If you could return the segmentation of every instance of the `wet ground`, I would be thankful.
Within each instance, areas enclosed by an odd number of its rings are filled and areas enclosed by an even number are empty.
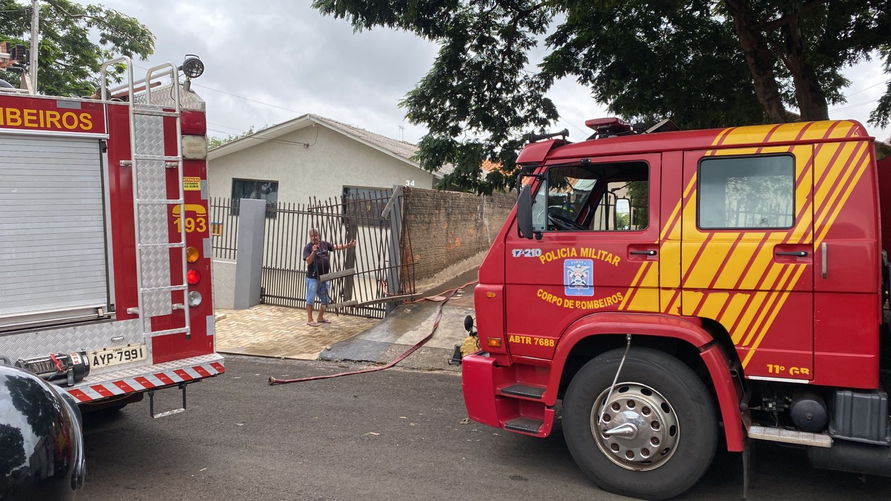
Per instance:
[[[306,360],[353,361],[377,363],[389,362],[431,333],[441,307],[442,317],[432,338],[423,347],[399,364],[404,367],[435,370],[460,370],[448,364],[456,344],[461,344],[467,335],[463,327],[465,315],[473,314],[473,285],[460,290],[443,305],[443,293],[474,280],[476,275],[474,270],[433,289],[424,292],[417,302],[400,305],[383,320],[343,315],[331,311],[325,316],[332,322],[318,327],[307,326],[305,310],[277,306],[259,305],[247,310],[218,310],[217,333],[217,350],[222,353]]]

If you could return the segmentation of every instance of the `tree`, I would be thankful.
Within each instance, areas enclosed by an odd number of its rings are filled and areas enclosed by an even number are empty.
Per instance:
[[[84,96],[93,94],[99,86],[100,65],[103,61],[122,55],[145,59],[153,52],[155,39],[150,30],[135,19],[111,9],[106,9],[98,5],[81,5],[68,0],[46,0],[40,3],[40,37],[38,61],[38,90],[44,94],[66,96]],[[0,0],[0,37],[14,44],[28,45],[31,27],[31,8],[12,0]],[[20,74],[6,71],[2,78],[17,86]],[[119,82],[122,68],[114,68],[113,72]],[[98,36],[98,43],[91,41]]]
[[[870,115],[870,122],[875,124],[881,127],[885,127],[891,123],[891,82],[889,82],[886,92],[880,99],[877,107]],[[884,62],[883,66],[886,73],[891,73],[891,44],[889,44],[881,50],[884,58]]]
[[[358,30],[380,26],[410,31],[441,45],[431,70],[401,102],[410,121],[426,125],[430,132],[420,141],[418,157],[422,167],[434,171],[447,163],[455,166],[454,172],[445,176],[442,186],[485,192],[512,182],[516,149],[524,142],[523,133],[546,127],[557,118],[556,109],[544,93],[561,77],[570,77],[591,88],[593,98],[608,105],[610,111],[632,122],[648,122],[670,116],[684,128],[709,127],[828,118],[828,105],[845,101],[841,91],[848,84],[841,72],[845,67],[880,53],[886,59],[886,71],[891,72],[891,4],[884,0],[414,0],[406,2],[377,2],[369,0],[315,0],[314,6],[323,13],[346,19]],[[875,124],[885,125],[891,115],[891,86],[871,118]],[[529,53],[543,40],[549,51],[537,67],[530,67]],[[479,166],[485,158],[502,164],[504,169],[481,178]]]

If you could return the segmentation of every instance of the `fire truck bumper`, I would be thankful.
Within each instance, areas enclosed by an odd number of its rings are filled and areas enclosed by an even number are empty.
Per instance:
[[[225,373],[222,356],[215,353],[147,366],[134,367],[112,372],[106,372],[93,376],[89,376],[75,386],[63,388],[81,404],[175,385],[183,382],[187,383]]]
[[[504,391],[517,382],[512,367],[496,367],[494,359],[484,352],[475,353],[462,358],[462,388],[468,417],[477,422],[509,431],[539,437],[545,437],[551,434],[555,414],[554,409],[545,405],[540,399],[529,395],[521,396]]]

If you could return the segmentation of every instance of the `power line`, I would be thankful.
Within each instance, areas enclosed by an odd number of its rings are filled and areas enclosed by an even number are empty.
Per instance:
[[[848,109],[861,107],[862,106],[872,104],[876,102],[876,99],[872,99],[870,100],[852,104],[848,104],[845,106],[838,107],[829,109],[830,112],[835,112]]]
[[[255,99],[239,95],[234,93],[213,88],[201,84],[193,83],[193,87],[194,86],[206,89],[211,91],[220,93],[266,106],[290,112],[294,113],[301,114],[302,112],[285,108],[279,105],[268,103]]]
[[[213,125],[217,127],[221,127],[226,129],[230,129],[234,131],[237,131],[242,132],[244,129],[236,127],[229,126],[221,123],[213,122],[208,121],[207,124],[209,125]]]
[[[859,90],[859,91],[849,94],[847,97],[851,97],[871,89],[878,86],[887,84],[887,82],[881,81],[867,87]]]
[[[589,133],[575,124],[566,120],[562,118],[558,119],[558,122],[567,125],[576,131],[580,133],[581,133],[582,137],[588,137],[586,136],[590,134]]]

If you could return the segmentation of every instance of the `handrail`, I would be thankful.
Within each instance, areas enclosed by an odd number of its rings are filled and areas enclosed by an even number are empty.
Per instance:
[[[133,91],[133,80],[132,59],[126,56],[120,56],[120,57],[109,60],[102,63],[100,71],[101,73],[101,99],[104,101],[108,99],[107,72],[108,67],[114,64],[121,63],[125,63],[127,68],[128,78],[129,83],[124,86],[129,88],[129,98],[132,103]]]
[[[175,66],[170,63],[164,63],[150,68],[146,71],[146,75],[143,81],[146,84],[147,90],[151,88],[151,83],[154,78],[160,78],[166,76],[170,76],[172,80],[172,86],[176,89],[174,97],[175,101],[175,108],[178,112],[180,109],[179,90],[179,73]],[[147,91],[145,104],[151,104],[151,91]],[[161,69],[166,69],[166,71],[160,73],[156,73]]]

